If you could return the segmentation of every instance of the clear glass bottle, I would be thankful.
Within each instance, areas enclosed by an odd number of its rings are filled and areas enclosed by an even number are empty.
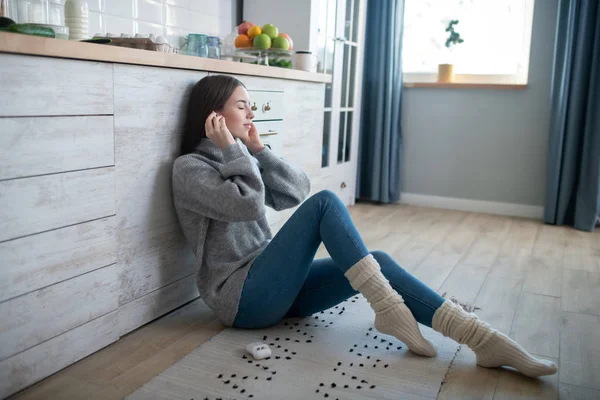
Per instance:
[[[235,40],[238,35],[238,30],[236,26],[222,41],[221,46],[221,59],[227,59],[232,60],[235,55],[236,48],[235,47]]]
[[[220,41],[219,37],[213,36],[209,36],[207,40],[208,54],[208,58],[216,59],[220,59],[221,57]]]

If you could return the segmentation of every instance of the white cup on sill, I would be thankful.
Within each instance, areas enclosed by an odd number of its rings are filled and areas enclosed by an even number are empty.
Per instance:
[[[318,62],[317,57],[313,55],[310,51],[296,51],[295,55],[296,69],[297,69],[309,72],[316,72]]]

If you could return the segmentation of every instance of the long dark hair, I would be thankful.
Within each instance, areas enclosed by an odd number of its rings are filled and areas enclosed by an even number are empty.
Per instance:
[[[201,140],[206,137],[205,126],[205,122],[211,112],[222,110],[228,100],[236,89],[240,86],[245,86],[240,81],[230,76],[224,75],[210,75],[203,78],[195,84],[189,98],[187,111],[184,125],[183,138],[181,149],[181,156],[193,152]]]

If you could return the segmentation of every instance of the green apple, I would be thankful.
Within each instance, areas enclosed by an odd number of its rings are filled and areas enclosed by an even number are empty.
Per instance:
[[[278,28],[271,24],[265,24],[262,29],[262,33],[267,35],[272,39],[276,38],[277,37],[279,33]]]
[[[288,50],[289,48],[289,44],[288,40],[284,37],[278,36],[272,40],[272,47],[276,49]]]
[[[253,41],[253,47],[257,49],[264,50],[269,49],[271,46],[271,38],[267,35],[263,33],[255,37]]]

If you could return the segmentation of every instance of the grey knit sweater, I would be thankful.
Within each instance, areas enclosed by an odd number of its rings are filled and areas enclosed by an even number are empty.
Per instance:
[[[196,276],[200,295],[205,302],[225,325],[231,326],[236,316],[243,285],[252,262],[265,248],[273,237],[267,222],[265,204],[278,211],[296,206],[306,199],[310,190],[310,180],[302,170],[291,165],[271,152],[267,147],[253,156],[239,139],[222,151],[212,140],[204,138],[193,153],[178,157],[174,163],[172,175],[172,186],[175,208],[186,239],[194,251],[200,267]]]

